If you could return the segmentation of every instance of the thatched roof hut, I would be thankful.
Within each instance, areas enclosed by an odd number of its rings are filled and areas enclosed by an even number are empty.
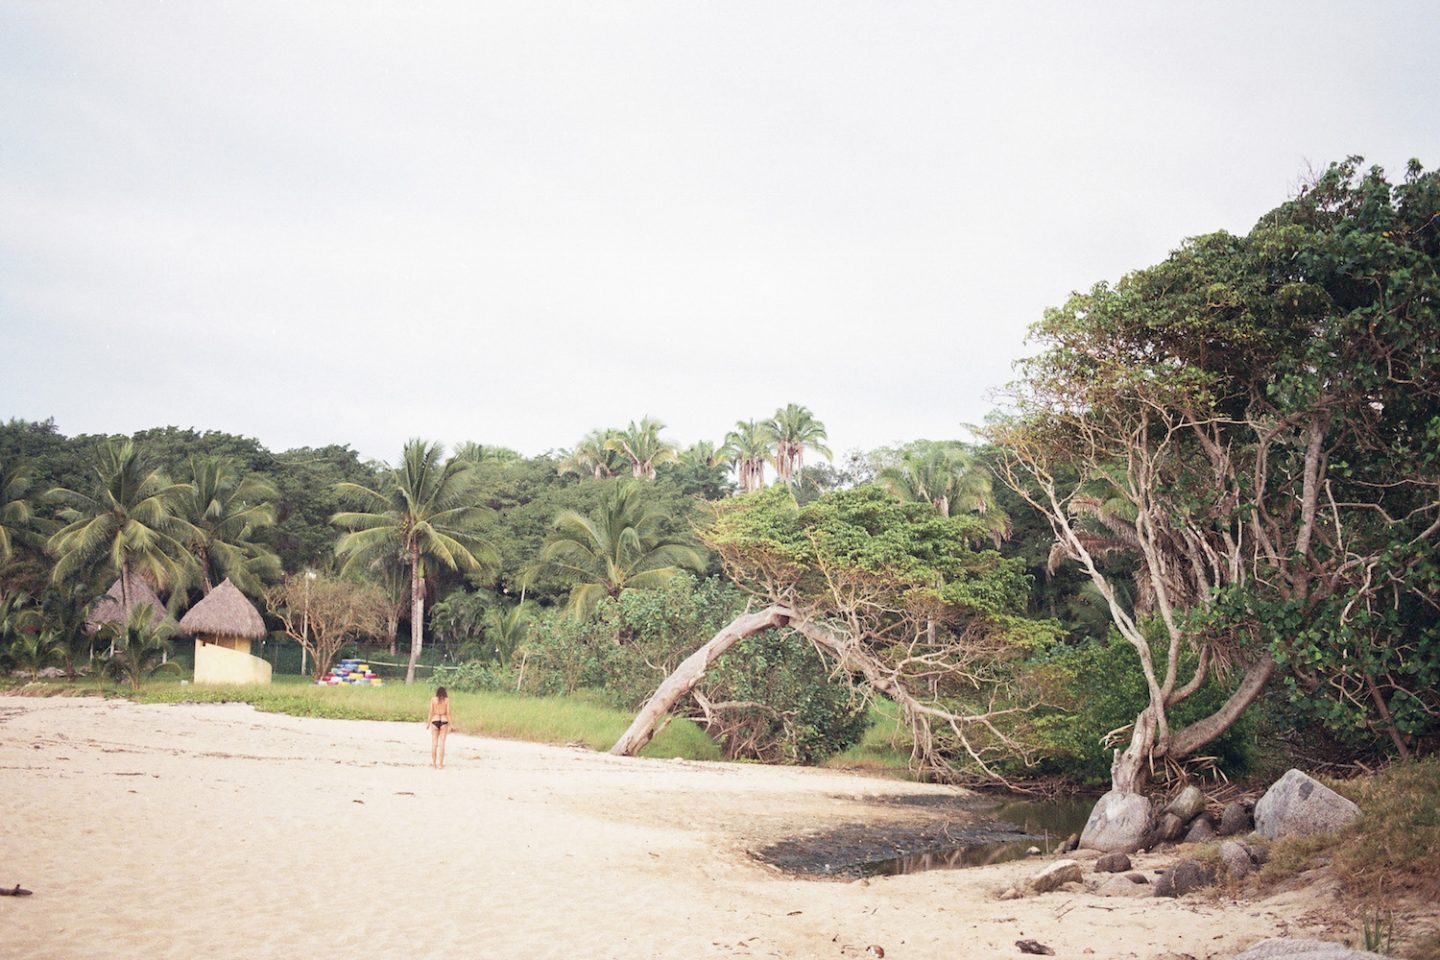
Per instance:
[[[259,612],[237,587],[227,578],[187,612],[179,623],[179,634],[203,638],[212,642],[217,638],[230,638],[248,641],[265,637],[267,631]]]
[[[150,604],[152,609],[151,627],[157,626],[167,618],[167,609],[154,590],[144,578],[132,573],[126,580],[126,590],[122,593],[121,579],[117,578],[110,588],[94,605],[86,621],[85,628],[88,633],[94,633],[108,623],[125,623],[134,609],[144,604]],[[127,605],[122,598],[128,599]]]

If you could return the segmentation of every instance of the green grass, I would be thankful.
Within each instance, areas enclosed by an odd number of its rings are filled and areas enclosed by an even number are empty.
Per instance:
[[[424,720],[434,688],[426,684],[403,685],[394,682],[381,687],[322,687],[297,676],[277,675],[269,686],[222,686],[183,684],[176,679],[158,677],[146,682],[139,692],[107,683],[103,688],[104,695],[125,697],[141,703],[245,702],[259,710],[302,717],[417,722]],[[554,744],[580,743],[594,750],[608,750],[628,726],[633,715],[579,696],[536,698],[512,693],[451,693],[452,728],[458,732]],[[679,718],[668,724],[641,753],[646,757],[721,760],[720,749],[695,723]],[[101,692],[93,680],[72,684],[50,680],[31,693]]]
[[[912,775],[909,766],[911,755],[911,732],[901,724],[899,706],[888,700],[878,700],[869,705],[867,730],[859,743],[825,761],[823,766],[834,769],[862,771],[909,779]]]

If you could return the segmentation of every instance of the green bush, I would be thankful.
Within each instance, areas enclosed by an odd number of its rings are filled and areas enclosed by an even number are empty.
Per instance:
[[[1138,656],[1128,643],[1112,633],[1111,638],[1060,649],[1033,667],[1031,688],[1043,692],[1051,705],[1036,711],[1031,732],[1042,748],[1038,773],[1068,777],[1092,785],[1108,784],[1113,750],[1102,743],[1107,734],[1131,724],[1148,703],[1147,686]],[[1205,749],[1217,768],[1228,775],[1242,773],[1249,767],[1253,721],[1244,717]],[[1211,714],[1223,704],[1231,690],[1215,681],[1213,673],[1200,689],[1168,713],[1172,730]],[[1179,678],[1188,678],[1196,666],[1196,655],[1184,653],[1179,664]],[[1157,663],[1163,663],[1164,648],[1158,635],[1150,638]]]

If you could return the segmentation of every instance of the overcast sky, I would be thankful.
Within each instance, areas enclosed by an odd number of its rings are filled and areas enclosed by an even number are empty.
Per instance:
[[[368,457],[394,460],[407,437],[502,444],[533,454],[570,445],[590,429],[654,415],[678,443],[720,439],[734,423],[801,402],[826,424],[835,451],[955,435],[984,416],[1023,348],[1026,327],[1072,291],[1158,261],[1184,237],[1221,228],[1240,232],[1294,192],[1307,170],[1358,152],[1400,177],[1408,157],[1440,165],[1440,10],[1432,3],[682,3],[263,3],[0,2],[0,418],[55,419],[63,433],[119,432],[171,424],[251,435],[272,449],[346,442]]]

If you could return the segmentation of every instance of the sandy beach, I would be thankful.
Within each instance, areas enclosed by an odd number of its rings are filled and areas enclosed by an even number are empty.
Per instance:
[[[579,749],[452,735],[447,770],[430,769],[428,735],[419,721],[407,724],[303,719],[257,712],[245,705],[143,706],[97,698],[0,698],[0,885],[23,884],[34,896],[0,899],[0,955],[9,958],[147,957],[176,958],[406,957],[542,958],[861,957],[875,943],[891,958],[1016,957],[1016,939],[1039,939],[1061,957],[1148,958],[1166,952],[1224,958],[1269,935],[1322,935],[1329,904],[1318,890],[1299,891],[1251,904],[1218,899],[1128,900],[1067,891],[1003,902],[994,893],[1040,868],[1035,861],[858,881],[794,880],[751,858],[747,851],[772,840],[839,824],[915,816],[884,797],[951,791],[819,770],[616,758]]]

